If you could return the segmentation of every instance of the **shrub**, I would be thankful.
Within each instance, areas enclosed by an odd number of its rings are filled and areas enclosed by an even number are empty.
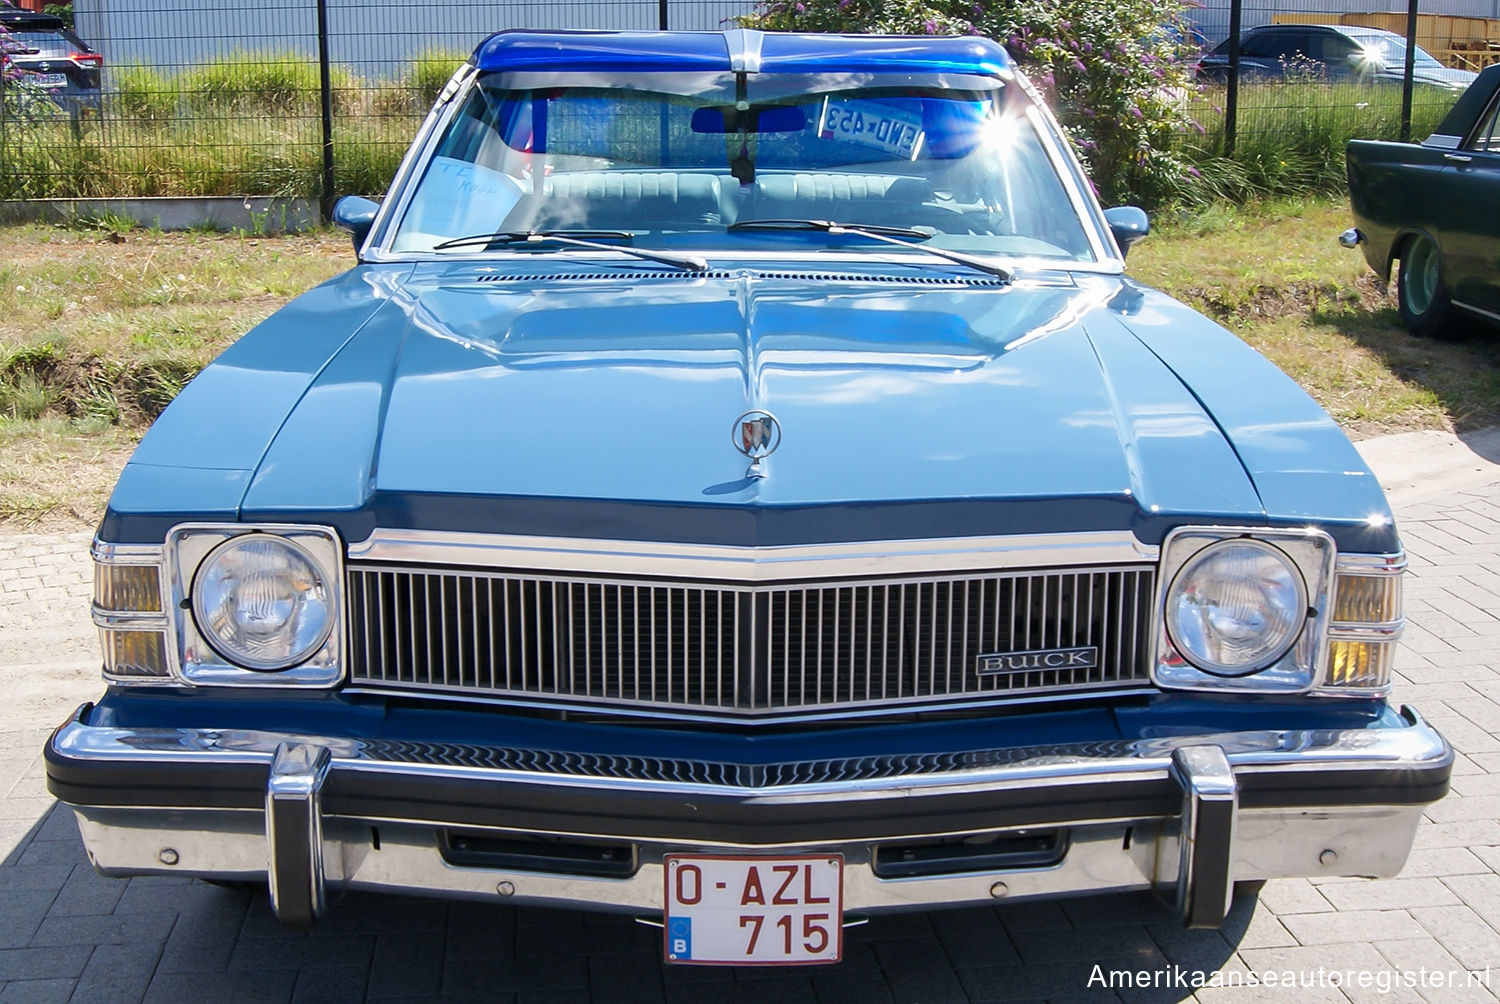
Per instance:
[[[942,35],[985,35],[1003,42],[1026,73],[1044,92],[1105,202],[1159,203],[1180,193],[1194,170],[1173,139],[1196,128],[1187,111],[1189,97],[1195,92],[1188,35],[1181,25],[1183,0],[782,0],[763,0],[756,13],[742,20],[746,26],[774,30],[863,32]]]
[[[42,9],[43,13],[49,14],[60,18],[68,28],[74,28],[74,6],[71,2],[61,3],[46,3]]]

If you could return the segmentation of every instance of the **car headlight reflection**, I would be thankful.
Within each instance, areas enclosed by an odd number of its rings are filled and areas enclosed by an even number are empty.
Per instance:
[[[1270,544],[1248,539],[1234,539],[1207,546],[1182,565],[1166,595],[1166,625],[1169,637],[1182,656],[1204,672],[1225,676],[1241,676],[1269,667],[1283,657],[1297,640],[1309,608],[1302,574],[1285,554]]]
[[[316,562],[299,545],[271,534],[255,533],[230,538],[208,555],[197,572],[192,593],[192,608],[199,630],[214,649],[229,662],[255,670],[277,670],[296,665],[315,653],[327,638],[333,623],[331,590]]]

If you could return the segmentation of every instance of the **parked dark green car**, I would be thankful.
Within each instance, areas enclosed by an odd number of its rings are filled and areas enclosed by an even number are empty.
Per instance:
[[[1465,334],[1479,322],[1500,323],[1500,120],[1500,67],[1500,63],[1483,71],[1441,123],[1436,132],[1419,145],[1355,140],[1347,145],[1347,168],[1355,226],[1339,237],[1346,247],[1360,246],[1370,266],[1385,279],[1390,277],[1393,260],[1401,260],[1397,284],[1400,315],[1405,326],[1416,336],[1449,337]]]

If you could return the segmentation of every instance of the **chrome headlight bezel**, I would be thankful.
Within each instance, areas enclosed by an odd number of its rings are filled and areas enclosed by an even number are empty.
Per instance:
[[[335,530],[329,527],[287,524],[189,524],[175,527],[168,536],[168,564],[176,627],[180,679],[192,685],[332,687],[341,681],[343,675],[342,648],[343,598],[343,547]],[[318,644],[296,663],[279,668],[268,664],[254,665],[239,661],[216,646],[199,624],[198,580],[205,563],[231,541],[255,534],[268,534],[291,546],[313,564],[328,593],[329,617]]]
[[[1322,530],[1224,527],[1184,527],[1171,532],[1163,542],[1157,588],[1155,641],[1151,677],[1160,688],[1285,694],[1309,692],[1318,683],[1327,645],[1327,625],[1336,549],[1332,537]],[[1282,558],[1300,579],[1306,611],[1299,628],[1278,658],[1266,660],[1266,664],[1231,673],[1204,668],[1177,647],[1168,629],[1167,607],[1182,572],[1208,550],[1239,540]]]

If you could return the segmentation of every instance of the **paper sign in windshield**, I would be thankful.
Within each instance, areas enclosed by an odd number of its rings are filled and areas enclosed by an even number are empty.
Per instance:
[[[518,179],[474,163],[443,157],[434,157],[409,208],[402,226],[403,234],[418,233],[446,238],[496,231],[525,191]]]

